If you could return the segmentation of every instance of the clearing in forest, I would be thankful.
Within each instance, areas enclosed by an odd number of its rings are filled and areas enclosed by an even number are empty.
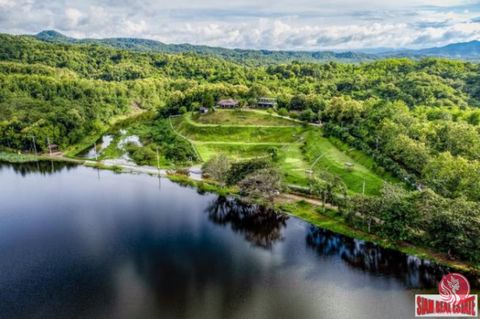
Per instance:
[[[178,117],[171,118],[172,126],[178,134],[186,138],[195,146],[204,162],[218,154],[222,153],[228,156],[233,160],[243,160],[258,157],[268,157],[275,152],[277,159],[278,167],[284,174],[286,183],[304,187],[308,185],[308,175],[310,171],[316,172],[323,170],[339,176],[346,185],[350,192],[362,192],[365,183],[365,194],[377,194],[384,183],[384,179],[372,171],[369,158],[357,151],[351,156],[334,145],[328,138],[324,137],[321,128],[307,125],[291,120],[272,115],[264,111],[252,110],[219,110],[205,114],[194,114],[188,113]]]

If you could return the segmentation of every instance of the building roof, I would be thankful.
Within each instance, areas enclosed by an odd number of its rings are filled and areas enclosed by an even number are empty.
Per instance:
[[[260,102],[276,102],[276,99],[275,98],[261,97],[257,100]]]
[[[226,99],[218,101],[217,105],[237,105],[238,103],[239,102],[235,100],[230,98],[231,99]]]
[[[272,98],[262,97],[257,100],[257,104],[270,105],[275,105],[276,103],[276,99]]]

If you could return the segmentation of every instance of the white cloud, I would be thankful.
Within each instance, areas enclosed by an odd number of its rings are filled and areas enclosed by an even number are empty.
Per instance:
[[[35,33],[45,29],[54,29],[76,37],[102,37],[131,36],[155,39],[169,43],[191,43],[230,47],[274,49],[300,49],[311,50],[334,49],[342,50],[375,47],[426,47],[480,39],[480,23],[473,22],[480,16],[480,5],[475,1],[417,0],[405,0],[401,2],[380,0],[266,0],[262,1],[254,0],[233,1],[215,0],[194,1],[186,0],[148,0],[144,1],[124,0],[52,0],[47,2],[40,0],[0,0],[0,32]]]
[[[145,21],[143,20],[136,22],[128,20],[126,20],[124,24],[124,28],[125,32],[129,35],[140,35],[143,33],[147,30],[147,25]]]
[[[82,17],[82,13],[78,10],[74,8],[66,8],[65,11],[65,16],[67,20],[67,24],[69,24],[72,28],[77,26],[79,22]]]
[[[4,8],[13,7],[15,5],[15,1],[13,0],[0,0],[0,8]]]

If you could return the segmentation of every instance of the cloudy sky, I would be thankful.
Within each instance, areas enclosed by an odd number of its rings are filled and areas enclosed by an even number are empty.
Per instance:
[[[357,0],[159,0],[76,0],[0,0],[0,33],[29,34],[52,28],[72,37],[138,37],[154,39],[169,43],[190,43],[233,48],[322,50],[327,49],[342,50],[372,48],[422,48],[480,39],[480,0],[375,0],[371,1]]]

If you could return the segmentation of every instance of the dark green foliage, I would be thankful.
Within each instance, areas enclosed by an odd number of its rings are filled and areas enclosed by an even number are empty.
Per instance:
[[[356,195],[350,203],[350,220],[367,231],[380,234],[393,241],[404,240],[416,243],[420,243],[425,246],[433,247],[437,250],[448,254],[450,258],[460,258],[476,263],[480,262],[480,219],[480,207],[478,203],[467,201],[463,198],[453,199],[445,199],[431,191],[417,192],[409,192],[390,186],[385,186],[381,197],[371,197]]]
[[[248,175],[258,170],[270,167],[271,163],[267,160],[263,159],[253,159],[251,160],[232,163],[229,172],[228,170],[226,181],[227,185],[232,185],[236,184],[243,179]]]
[[[282,187],[281,179],[281,175],[276,169],[269,167],[271,168],[263,168],[255,171],[245,176],[238,184],[240,188],[242,195],[252,200],[259,200],[261,201],[266,200],[271,203],[275,196],[279,195]]]
[[[176,138],[175,144],[171,144],[166,146],[165,153],[165,157],[169,160],[173,162],[179,163],[194,162],[198,160],[196,155],[193,150],[190,144],[184,140]]]
[[[446,200],[438,198],[438,202],[430,212],[431,216],[427,224],[426,234],[431,245],[446,253],[452,257],[458,257],[476,262],[480,262],[480,256],[478,252],[480,251],[480,209],[478,204],[465,201],[464,199]]]
[[[311,122],[317,119],[315,113],[309,108],[305,110],[300,114],[299,119],[306,122]]]
[[[281,108],[278,110],[278,114],[282,116],[288,116],[288,110],[285,108]]]
[[[230,166],[229,160],[227,156],[223,154],[219,154],[219,155],[212,158],[202,165],[202,170],[203,174],[214,179],[224,185]]]
[[[272,146],[267,149],[267,153],[270,155],[271,159],[273,162],[277,162],[279,159],[279,149],[276,147]]]
[[[151,146],[143,147],[135,145],[137,144],[132,143],[128,143],[125,147],[129,155],[135,162],[136,163],[140,165],[149,165],[156,160],[156,153],[152,148]]]
[[[166,119],[159,118],[157,119],[150,120],[134,125],[131,129],[132,133],[139,135],[146,146],[151,146],[154,156],[157,148],[160,156],[173,163],[186,163],[198,160],[195,152],[190,144],[185,140],[177,135],[171,128],[168,120]],[[151,161],[156,157],[150,157]]]

